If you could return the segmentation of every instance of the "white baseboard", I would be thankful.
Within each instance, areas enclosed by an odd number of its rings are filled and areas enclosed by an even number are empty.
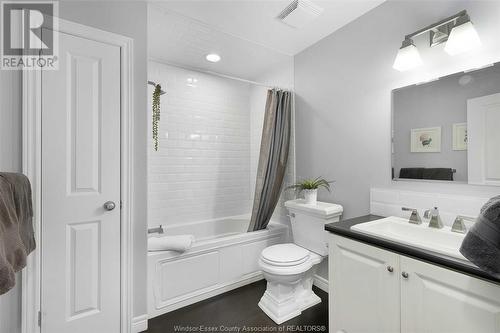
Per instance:
[[[139,333],[147,330],[148,328],[148,315],[142,315],[140,316],[135,317],[132,319],[131,332],[134,333]]]
[[[329,281],[326,279],[316,274],[314,277],[314,281],[313,284],[320,289],[327,293],[328,293],[329,287]]]

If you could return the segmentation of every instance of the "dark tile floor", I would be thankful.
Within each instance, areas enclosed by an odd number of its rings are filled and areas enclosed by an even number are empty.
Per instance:
[[[314,292],[322,299],[322,303],[303,311],[301,315],[290,320],[280,325],[275,324],[257,305],[265,290],[266,284],[264,279],[257,282],[191,305],[149,320],[149,329],[145,332],[154,333],[199,332],[226,333],[231,332],[328,332],[328,294],[315,287]]]

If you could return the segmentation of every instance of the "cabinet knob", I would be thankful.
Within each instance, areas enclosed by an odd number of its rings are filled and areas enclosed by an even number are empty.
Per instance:
[[[410,275],[406,272],[404,270],[401,274],[403,278],[407,279],[409,276]]]
[[[395,270],[394,269],[393,267],[389,265],[388,267],[387,265],[387,271],[391,273]]]

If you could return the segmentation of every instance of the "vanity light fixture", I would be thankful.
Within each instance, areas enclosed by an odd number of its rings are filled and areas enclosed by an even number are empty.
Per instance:
[[[412,39],[423,34],[429,33],[429,38],[430,46],[432,47],[446,42],[445,50],[449,55],[454,55],[471,50],[481,45],[479,37],[474,27],[466,10],[464,10],[456,14],[438,22],[405,36],[405,38],[393,64],[393,68],[399,71],[406,71],[417,67],[423,64],[418,50]]]
[[[404,71],[412,69],[421,66],[423,63],[419,52],[417,48],[414,44],[412,38],[406,38],[403,42],[401,47],[398,51],[398,53],[393,65],[393,68],[399,71]]]
[[[217,54],[213,53],[206,55],[206,59],[207,61],[215,63],[220,61],[221,60],[221,56]]]
[[[481,46],[481,42],[476,30],[470,20],[469,15],[465,14],[458,19],[450,34],[447,42],[444,49],[449,54],[453,56],[457,54],[463,53]]]

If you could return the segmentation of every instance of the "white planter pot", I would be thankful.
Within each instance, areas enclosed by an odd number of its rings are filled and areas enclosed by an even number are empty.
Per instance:
[[[314,190],[303,190],[304,196],[304,198],[306,202],[306,204],[314,204],[314,206],[317,202],[317,189],[312,189]]]

